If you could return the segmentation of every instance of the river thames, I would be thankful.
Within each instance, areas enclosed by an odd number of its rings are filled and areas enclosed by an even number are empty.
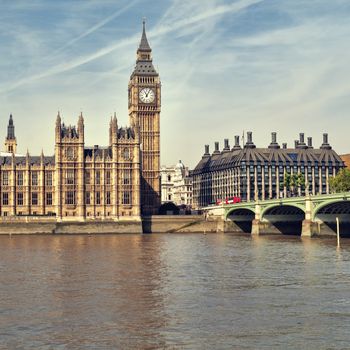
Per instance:
[[[350,240],[343,240],[341,249],[337,249],[335,239],[301,239],[297,237],[249,237],[218,234],[155,234],[149,235],[41,236],[0,236],[0,349],[276,349],[350,349]]]

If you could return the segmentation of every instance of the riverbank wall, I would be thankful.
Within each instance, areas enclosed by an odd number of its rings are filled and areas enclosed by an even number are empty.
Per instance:
[[[204,216],[200,215],[187,215],[165,216],[160,216],[142,217],[142,228],[144,233],[215,233],[224,231],[224,223],[221,219],[216,219],[206,220]]]
[[[135,221],[112,221],[106,222],[102,221],[98,222],[63,222],[47,221],[40,219],[42,220],[36,222],[32,221],[14,221],[0,222],[0,235],[4,234],[6,235],[10,234],[12,235],[19,234],[23,235],[38,234],[111,234],[134,233],[138,234],[142,233],[142,227],[141,220]]]
[[[104,220],[97,221],[56,221],[56,218],[22,217],[9,218],[0,221],[0,235],[31,234],[118,234],[165,233],[215,233],[224,231],[224,225],[223,221],[214,219],[210,220],[206,220],[202,215],[192,215],[162,216],[152,216],[129,220],[108,221]]]

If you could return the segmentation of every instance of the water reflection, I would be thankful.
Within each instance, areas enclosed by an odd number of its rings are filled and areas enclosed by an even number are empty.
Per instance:
[[[345,348],[349,342],[350,305],[348,301],[350,275],[349,243],[345,241],[337,251],[335,240],[314,240],[291,237],[284,238],[219,235],[171,235],[72,236],[0,237],[0,348],[49,349],[53,348],[72,349],[148,349],[263,348]]]

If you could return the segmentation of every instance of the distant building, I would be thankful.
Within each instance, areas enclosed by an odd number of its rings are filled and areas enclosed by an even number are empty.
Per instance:
[[[295,142],[294,148],[288,148],[285,142],[281,148],[277,141],[276,133],[272,133],[272,139],[270,145],[266,148],[256,148],[252,138],[252,132],[247,132],[247,141],[242,149],[239,140],[239,136],[235,136],[235,144],[230,150],[229,140],[225,138],[224,147],[221,152],[217,141],[214,152],[210,154],[208,145],[206,145],[204,154],[192,173],[193,179],[193,207],[198,208],[208,205],[220,199],[224,199],[233,196],[241,197],[244,201],[279,198],[288,196],[288,190],[284,184],[285,174],[302,174],[305,179],[305,186],[300,186],[297,190],[297,195],[314,194],[322,194],[329,193],[329,177],[335,176],[338,171],[344,167],[344,162],[328,143],[328,134],[323,134],[323,143],[319,149],[313,149],[311,136],[306,143],[302,132],[299,139]]]
[[[174,184],[175,167],[173,166],[168,167],[164,166],[163,166],[160,171],[161,177],[161,203],[163,204],[169,202],[173,202],[174,198],[173,190]]]
[[[340,156],[344,163],[346,168],[350,169],[350,154],[343,154],[345,155],[340,155]]]
[[[169,202],[173,202],[175,204],[179,206],[181,205],[190,206],[192,205],[192,179],[190,176],[189,170],[180,160],[179,163],[174,166],[161,168],[161,192],[162,204]]]

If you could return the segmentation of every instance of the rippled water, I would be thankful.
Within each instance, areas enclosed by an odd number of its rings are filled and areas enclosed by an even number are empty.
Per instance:
[[[341,250],[336,249],[334,240],[313,240],[296,238],[240,237],[221,234],[215,235],[166,234],[160,235],[38,236],[0,236],[0,349],[274,349],[350,349],[350,240],[344,241]]]

